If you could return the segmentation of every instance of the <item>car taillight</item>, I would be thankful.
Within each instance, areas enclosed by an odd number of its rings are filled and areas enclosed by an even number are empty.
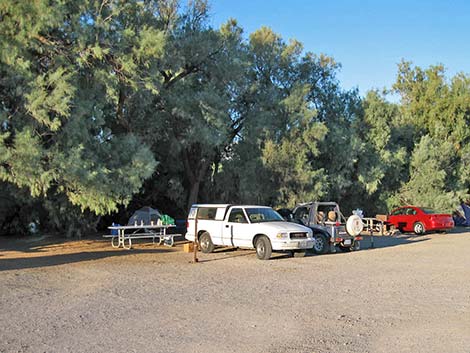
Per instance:
[[[355,240],[359,241],[363,239],[362,236],[357,236],[356,235]]]
[[[186,227],[188,230],[189,226],[189,222],[187,219],[186,223]]]

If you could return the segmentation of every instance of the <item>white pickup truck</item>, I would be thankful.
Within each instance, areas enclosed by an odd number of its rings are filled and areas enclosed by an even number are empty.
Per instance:
[[[192,205],[188,217],[186,239],[194,242],[196,233],[201,252],[208,253],[213,251],[216,246],[229,246],[256,249],[257,257],[262,260],[266,260],[270,258],[272,251],[285,251],[305,253],[307,249],[312,249],[315,241],[310,228],[297,224],[287,222],[275,211],[271,207],[219,204]]]

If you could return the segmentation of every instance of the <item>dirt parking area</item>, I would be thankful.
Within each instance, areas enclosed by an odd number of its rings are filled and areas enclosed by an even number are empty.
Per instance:
[[[142,243],[130,251],[113,249],[107,241],[96,240],[66,241],[50,238],[12,240],[0,239],[0,352],[199,352],[203,353],[238,352],[435,352],[470,353],[470,279],[469,232],[454,232],[449,234],[432,234],[424,236],[375,237],[375,249],[369,249],[369,238],[361,243],[363,249],[357,252],[295,258],[279,255],[269,261],[257,261],[254,251],[220,250],[213,254],[201,254],[199,264],[191,264],[192,254],[183,253],[181,244],[173,248]]]

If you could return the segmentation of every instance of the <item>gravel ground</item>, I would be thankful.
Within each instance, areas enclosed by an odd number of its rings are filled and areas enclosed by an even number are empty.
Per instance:
[[[254,251],[226,249],[212,254],[200,254],[199,264],[191,264],[192,254],[183,253],[181,245],[171,248],[144,243],[139,244],[131,251],[112,249],[108,242],[98,240],[64,241],[51,238],[9,241],[0,238],[0,352],[205,352],[387,352],[470,353],[470,257],[467,250],[470,233],[454,232],[450,234],[434,234],[423,236],[375,237],[375,249],[369,249],[369,239],[362,242],[363,251],[297,258],[280,255],[269,261],[257,261]]]

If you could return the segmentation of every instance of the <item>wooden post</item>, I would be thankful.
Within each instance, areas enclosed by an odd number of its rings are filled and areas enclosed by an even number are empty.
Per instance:
[[[193,258],[193,263],[197,263],[198,261],[197,255],[198,247],[197,228],[198,224],[198,209],[199,211],[198,207],[196,210],[195,219],[194,235]]]
[[[374,240],[373,227],[371,227],[370,230],[371,244],[370,248],[372,248],[373,250],[374,246]]]

